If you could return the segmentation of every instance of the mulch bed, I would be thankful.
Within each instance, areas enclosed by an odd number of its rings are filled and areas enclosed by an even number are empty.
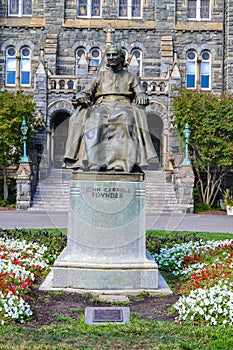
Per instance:
[[[56,324],[61,323],[61,319],[59,322],[59,316],[68,316],[76,320],[79,320],[81,315],[84,315],[85,308],[93,306],[97,307],[104,306],[112,306],[110,303],[93,302],[91,296],[86,296],[82,294],[64,292],[60,293],[48,291],[41,291],[35,288],[30,291],[24,298],[30,305],[33,312],[33,319],[21,326],[25,327],[38,328],[52,324]],[[136,313],[140,314],[140,318],[145,320],[162,321],[168,321],[173,322],[175,317],[171,310],[171,306],[178,300],[179,296],[172,294],[173,295],[160,296],[138,296],[130,297],[130,301],[129,305],[131,313]]]
[[[193,214],[197,214],[210,215],[227,215],[226,211],[220,210],[212,210],[210,211],[203,211],[195,213]]]

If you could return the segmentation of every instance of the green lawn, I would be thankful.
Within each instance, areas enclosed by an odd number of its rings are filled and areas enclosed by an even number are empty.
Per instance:
[[[84,321],[79,322],[71,321],[64,324],[36,329],[8,326],[3,326],[0,331],[0,350],[35,350],[49,349],[58,350],[62,349],[67,350],[73,349],[77,350],[86,349],[123,349],[127,350],[134,349],[140,349],[158,350],[162,349],[171,350],[179,349],[194,350],[229,350],[233,349],[233,331],[232,327],[226,328],[220,327],[210,328],[194,326],[184,327],[171,323],[161,322],[149,322],[137,320],[133,316],[131,321],[128,325],[106,326],[87,326]]]

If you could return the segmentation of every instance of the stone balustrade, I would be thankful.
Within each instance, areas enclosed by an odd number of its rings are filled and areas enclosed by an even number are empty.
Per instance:
[[[51,75],[50,77],[49,75],[48,88],[48,93],[54,92],[58,93],[62,92],[69,93],[73,92],[78,90],[77,89],[78,81],[77,76],[72,75],[68,76],[58,75]],[[141,78],[141,83],[145,90],[149,95],[153,95],[168,94],[169,90],[169,79],[154,78]]]
[[[58,75],[51,75],[50,77],[49,75],[48,88],[48,93],[53,92],[59,93],[61,92],[70,93],[76,91],[77,83],[77,76],[72,75],[68,76]]]
[[[141,83],[143,87],[148,94],[149,95],[153,95],[168,94],[170,85],[169,83],[169,79],[167,78],[161,79],[163,78],[141,78]]]

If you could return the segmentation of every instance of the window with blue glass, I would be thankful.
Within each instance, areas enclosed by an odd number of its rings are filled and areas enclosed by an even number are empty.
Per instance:
[[[31,16],[32,14],[32,0],[8,0],[8,15],[11,16],[15,16],[19,17],[24,16]]]
[[[99,66],[101,62],[101,51],[97,48],[93,48],[90,52],[90,66]]]
[[[16,83],[16,51],[14,47],[9,47],[6,52],[6,85],[9,86],[14,86]]]
[[[141,18],[142,14],[142,5],[141,0],[118,0],[118,16],[124,18],[130,18],[128,19],[135,18]]]
[[[197,55],[195,51],[188,51],[186,57],[187,61],[186,62],[186,87],[192,89],[199,88],[203,90],[206,89],[210,89],[211,87],[211,57],[210,52],[206,51],[203,51],[200,56],[199,55],[197,60]]]
[[[15,86],[16,84],[16,76],[18,76],[19,80],[18,84],[23,87],[24,86],[30,86],[31,80],[31,52],[29,48],[27,47],[23,47],[20,52],[20,54],[18,53],[14,47],[9,47],[6,51],[6,86]],[[17,59],[19,62],[19,64],[17,64]]]
[[[30,86],[31,76],[31,53],[29,48],[25,47],[21,49],[21,53],[20,68],[20,85],[23,86]]]
[[[100,17],[101,15],[101,0],[79,0],[78,3],[77,16],[80,17]]]
[[[197,62],[197,56],[195,52],[194,51],[190,51],[187,53],[186,60],[187,58],[186,65],[186,87],[189,88],[196,88],[196,80]]]
[[[210,54],[208,51],[204,51],[203,53],[202,51],[201,57],[200,76],[200,81],[201,89],[209,89],[210,87],[210,73],[211,69]]]

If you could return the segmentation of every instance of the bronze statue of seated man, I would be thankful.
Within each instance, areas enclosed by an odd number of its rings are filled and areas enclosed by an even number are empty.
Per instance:
[[[157,157],[149,134],[145,110],[145,106],[149,104],[148,96],[144,92],[137,77],[127,71],[124,67],[125,58],[122,50],[119,45],[112,45],[107,48],[106,53],[107,63],[106,68],[95,75],[88,89],[84,90],[76,95],[78,107],[76,111],[70,119],[68,135],[64,159],[66,166],[76,169],[82,169],[86,171],[117,171],[132,172],[139,168],[146,166],[149,159]]]

